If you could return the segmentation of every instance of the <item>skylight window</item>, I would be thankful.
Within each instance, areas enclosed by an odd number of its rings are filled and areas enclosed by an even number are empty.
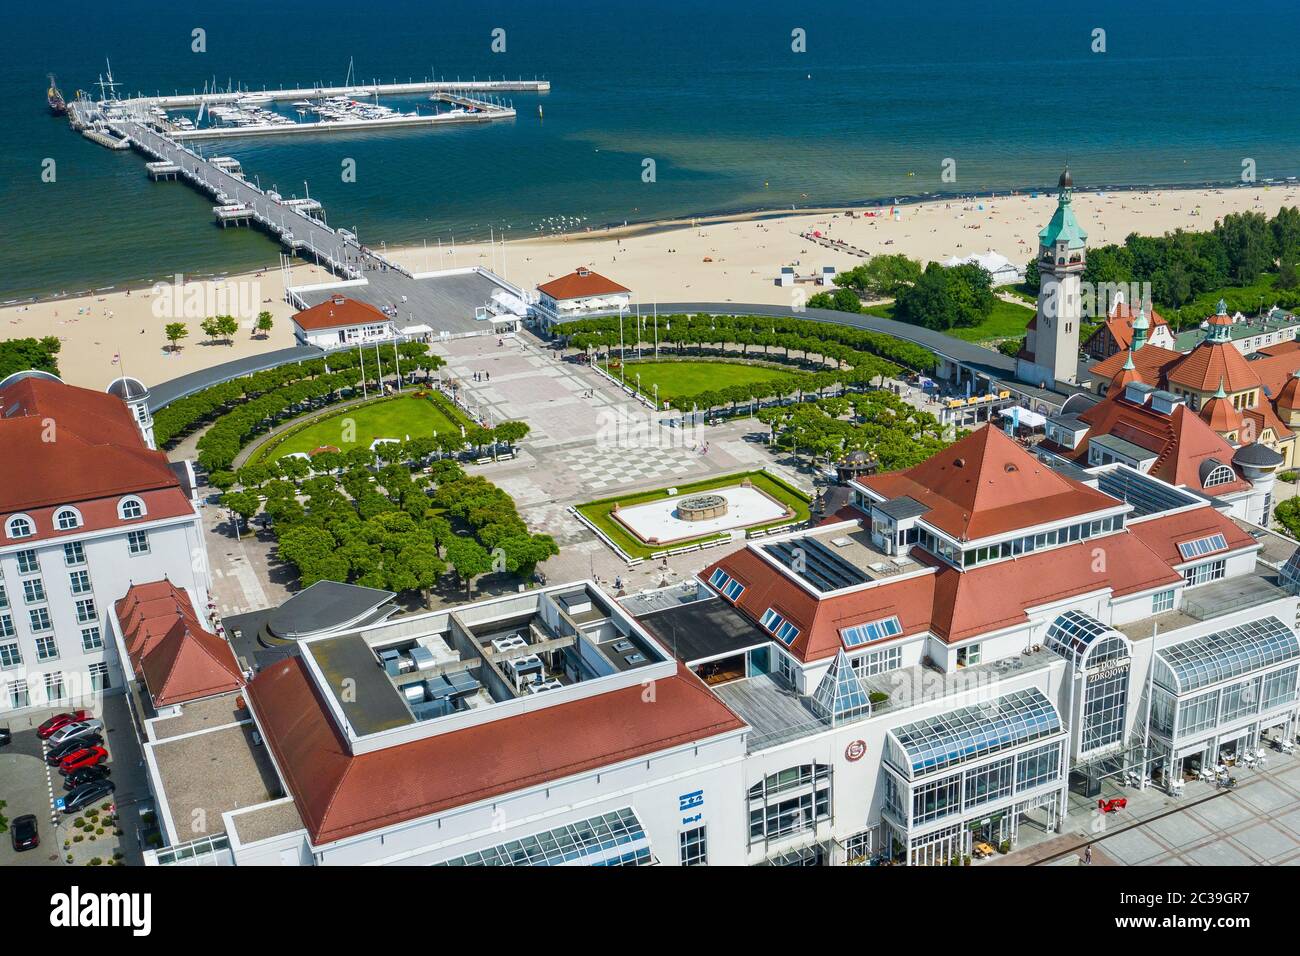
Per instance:
[[[788,647],[800,633],[798,628],[773,609],[769,607],[760,620],[760,624],[774,636]]]
[[[845,647],[851,649],[901,634],[903,629],[897,616],[892,616],[887,618],[850,627],[841,631],[841,637]]]
[[[1210,536],[1179,543],[1178,548],[1184,560],[1190,560],[1217,552],[1227,548],[1226,540],[1223,534],[1216,534]]]
[[[738,581],[732,578],[722,569],[718,567],[710,577],[709,582],[712,586],[731,601],[735,603],[744,591],[746,587]]]

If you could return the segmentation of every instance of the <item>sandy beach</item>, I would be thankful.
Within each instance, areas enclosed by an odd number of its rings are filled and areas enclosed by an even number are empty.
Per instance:
[[[927,261],[994,250],[1019,263],[1028,260],[1057,199],[1045,194],[919,203],[872,209],[805,211],[789,215],[773,212],[716,218],[673,226],[661,223],[491,245],[486,243],[458,245],[454,260],[449,249],[389,248],[392,257],[416,271],[476,265],[492,268],[527,289],[584,265],[631,288],[642,307],[675,300],[791,304],[792,290],[773,284],[781,265],[793,265],[798,275],[810,275],[830,264],[843,271],[865,260],[809,242],[800,234],[816,231],[874,254],[903,253]],[[60,299],[0,309],[4,337],[56,336],[64,343],[58,361],[65,381],[101,389],[124,370],[150,384],[237,358],[293,345],[280,271],[270,269],[216,281]],[[1206,230],[1227,213],[1250,210],[1272,216],[1281,206],[1300,204],[1300,184],[1221,189],[1098,192],[1076,191],[1074,208],[1092,246],[1121,241],[1132,231],[1155,236],[1175,229]],[[232,344],[207,343],[198,325],[204,316],[221,312],[237,314],[242,325]],[[171,321],[185,321],[190,331],[178,353],[169,352],[162,328]],[[292,271],[295,286],[328,280],[329,275],[305,262]],[[273,314],[276,326],[266,339],[252,336],[253,317],[264,308]],[[798,291],[810,295],[815,287],[801,285]]]
[[[822,247],[800,236],[815,231],[873,254],[903,253],[926,262],[993,250],[1018,263],[1028,262],[1036,248],[1037,234],[1055,210],[1056,195],[1019,195],[967,201],[945,200],[899,206],[897,219],[890,217],[890,207],[854,210],[851,219],[844,208],[766,218],[766,213],[662,231],[655,225],[509,242],[504,251],[504,275],[513,282],[528,289],[584,265],[630,288],[641,304],[675,301],[738,301],[789,305],[792,290],[774,285],[780,266],[793,265],[797,275],[813,275],[829,264],[843,271],[863,262],[862,258]],[[1191,231],[1207,230],[1228,212],[1257,211],[1272,216],[1281,206],[1300,204],[1300,185],[1223,189],[1097,192],[1076,191],[1073,204],[1091,246],[1122,242],[1132,232],[1155,236],[1180,228]],[[502,265],[502,250],[483,244],[458,246],[456,264]],[[399,251],[399,260],[423,268],[437,267],[437,255],[425,256],[420,249]]]

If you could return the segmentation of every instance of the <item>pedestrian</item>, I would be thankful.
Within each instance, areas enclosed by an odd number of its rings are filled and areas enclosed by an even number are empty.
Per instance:
[[[1085,865],[1091,865],[1092,859],[1092,850],[1091,843],[1085,846],[1084,857],[1084,861]]]

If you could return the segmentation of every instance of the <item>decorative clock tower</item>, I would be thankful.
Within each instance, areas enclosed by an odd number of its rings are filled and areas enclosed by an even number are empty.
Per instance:
[[[1017,360],[1017,378],[1024,382],[1051,388],[1055,381],[1076,382],[1079,357],[1080,326],[1082,318],[1081,276],[1086,264],[1085,250],[1087,234],[1078,224],[1072,206],[1072,177],[1068,168],[1060,175],[1058,205],[1052,219],[1039,233],[1038,267],[1040,280],[1035,329],[1028,334],[1024,350]]]

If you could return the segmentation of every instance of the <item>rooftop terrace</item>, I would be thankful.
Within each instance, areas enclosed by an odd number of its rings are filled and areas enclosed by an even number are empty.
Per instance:
[[[507,596],[442,612],[397,618],[359,630],[303,642],[303,654],[319,675],[319,683],[353,738],[363,738],[473,711],[487,711],[504,704],[534,706],[540,696],[592,680],[612,677],[670,661],[669,656],[593,585],[577,584]],[[517,707],[501,711],[500,716],[519,711]]]

